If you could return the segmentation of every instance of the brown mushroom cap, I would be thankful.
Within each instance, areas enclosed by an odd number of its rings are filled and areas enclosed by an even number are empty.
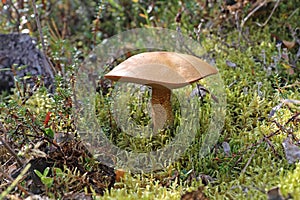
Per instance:
[[[197,57],[190,55],[172,52],[146,52],[131,57],[121,63],[111,71],[105,75],[105,77],[114,81],[128,82],[141,84],[153,86],[155,85],[159,86],[160,85],[172,89],[182,87],[199,80],[207,76],[218,73],[218,71],[213,67],[204,61]]]

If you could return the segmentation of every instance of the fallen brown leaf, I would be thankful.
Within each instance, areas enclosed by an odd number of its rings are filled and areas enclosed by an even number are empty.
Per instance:
[[[285,152],[286,158],[289,164],[292,164],[300,160],[300,149],[297,145],[293,144],[292,140],[290,136],[288,136],[283,142],[282,144],[284,148]]]
[[[209,200],[209,198],[207,198],[205,194],[202,192],[204,188],[203,187],[199,187],[198,190],[189,192],[187,192],[183,195],[181,196],[181,200]]]
[[[276,187],[271,189],[267,192],[268,200],[284,200],[283,196],[281,195],[280,188],[278,187]]]
[[[288,49],[293,49],[291,48],[295,47],[296,43],[295,41],[290,41],[282,40],[283,45]]]

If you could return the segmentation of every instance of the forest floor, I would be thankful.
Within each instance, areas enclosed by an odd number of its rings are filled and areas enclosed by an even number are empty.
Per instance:
[[[29,74],[20,78],[15,70],[27,68],[13,60],[9,69],[3,67],[9,56],[0,58],[0,74],[12,70],[14,87],[0,95],[0,199],[196,199],[300,199],[300,66],[300,5],[298,1],[259,1],[137,1],[70,1],[66,0],[52,1],[1,1],[0,29],[2,34],[27,33],[37,40],[37,46],[49,61],[48,66],[54,74],[52,88],[48,84],[43,84],[42,77]],[[183,111],[174,117],[176,122],[188,128],[177,135],[174,129],[166,130],[156,137],[146,138],[134,137],[122,129],[133,131],[132,127],[120,127],[120,121],[126,112],[117,112],[123,103],[130,112],[130,118],[142,127],[150,121],[148,108],[149,94],[145,88],[123,96],[114,92],[116,86],[103,77],[109,70],[131,56],[147,50],[161,50],[159,44],[171,40],[165,49],[170,51],[178,42],[188,54],[198,54],[198,48],[202,50],[200,57],[219,69],[216,78],[202,80],[179,92],[174,105],[183,107],[181,96],[190,103],[192,97],[189,93],[201,86],[202,90],[197,92],[198,109],[192,109],[198,116],[200,128],[189,127],[188,121],[195,118],[188,115],[184,117]],[[144,170],[147,160],[141,156],[152,151],[158,152],[172,141],[172,137],[183,142],[188,138],[192,139],[177,159],[165,159],[160,168],[153,170]],[[164,28],[164,35],[154,34],[149,41],[157,41],[151,46],[146,36],[153,27]],[[205,144],[205,136],[217,136],[206,153],[202,154]],[[94,125],[89,116],[95,117],[101,134],[87,135]],[[138,167],[130,165],[129,157],[142,163]],[[113,153],[108,144],[112,144],[122,150]],[[135,43],[123,43],[126,39],[137,37]],[[126,31],[141,27],[137,35]],[[91,91],[95,94],[92,101],[85,98]],[[35,84],[24,85],[24,80],[32,79]],[[114,35],[125,36],[113,43]],[[103,54],[110,58],[105,64],[102,59]],[[216,111],[212,105],[221,105],[221,109]],[[119,157],[125,151],[129,158]],[[86,79],[91,81],[91,85],[84,85]],[[179,38],[165,37],[174,34]],[[123,46],[118,52],[113,48]],[[216,80],[223,84],[216,86]],[[215,128],[209,130],[211,123]],[[83,107],[89,105],[98,107]]]

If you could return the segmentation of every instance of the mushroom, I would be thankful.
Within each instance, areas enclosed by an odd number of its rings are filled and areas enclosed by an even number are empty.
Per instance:
[[[151,101],[152,109],[153,131],[156,132],[161,129],[166,125],[171,125],[174,119],[172,111],[171,98],[171,89],[180,88],[197,81],[207,76],[214,74],[218,72],[215,68],[199,58],[191,55],[184,54],[173,52],[147,52],[138,54],[131,57],[121,63],[108,73],[104,77],[114,81],[129,82],[150,86],[152,89],[152,97]]]

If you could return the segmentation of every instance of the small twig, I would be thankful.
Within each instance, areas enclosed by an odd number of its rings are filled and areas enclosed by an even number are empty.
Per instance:
[[[24,180],[24,176],[30,168],[31,166],[29,163],[21,172],[19,176],[14,180],[11,178],[8,179],[13,182],[11,184],[5,191],[3,191],[0,195],[0,199],[4,199],[5,196],[8,195],[11,190],[16,186],[23,192],[28,195],[29,194],[23,187],[18,184],[23,178]],[[0,166],[0,168],[2,172],[2,168]]]
[[[283,132],[286,132],[288,134],[294,134],[289,130],[287,129],[279,123],[277,121],[273,120],[271,122],[275,123],[278,128]]]
[[[292,121],[293,121],[300,115],[300,111],[299,113],[297,113],[290,118],[285,124],[286,125]]]
[[[35,0],[32,0],[32,4],[34,12],[35,19],[37,26],[41,42],[44,54],[46,52],[46,48],[43,35],[41,25],[39,18],[39,16],[36,6]]]
[[[234,166],[235,166],[242,160],[242,156],[238,156],[240,157],[235,161]]]
[[[53,72],[57,73],[56,72],[56,71],[53,65],[49,59],[46,55],[47,55],[46,46],[44,40],[43,34],[40,21],[38,11],[36,7],[36,3],[35,0],[32,0],[32,4],[34,12],[34,14],[38,30],[41,42],[44,55],[44,58],[50,66],[52,68]],[[53,74],[49,69],[48,71],[50,74],[51,78],[54,78]]]
[[[11,176],[4,172],[3,168],[0,166],[0,171],[6,179],[8,179],[11,183],[15,181],[14,180]],[[18,189],[24,193],[26,195],[30,195],[30,193],[23,187],[19,184],[17,184]],[[4,187],[7,188],[9,188],[9,186],[5,187],[5,186],[11,184],[9,183],[10,182],[6,183]],[[20,181],[18,182],[20,182],[26,177],[22,177]],[[1,188],[3,185],[0,186],[0,187]],[[3,194],[2,192],[1,196],[2,194]],[[0,198],[1,200],[1,197]]]
[[[265,0],[261,3],[250,12],[242,21],[240,27],[244,27],[244,25],[253,14],[267,3],[267,1]]]
[[[18,33],[20,30],[19,31],[20,23],[20,16],[19,9],[15,7],[14,3],[10,0],[6,2],[15,10],[16,17],[17,19],[16,18],[17,23],[16,23],[15,27]],[[11,21],[10,17],[11,18],[12,18],[11,13],[10,12],[9,20]]]
[[[246,169],[249,165],[251,162],[251,161],[253,158],[257,150],[257,149],[258,148],[254,149],[253,153],[251,155],[246,164],[242,170],[241,173],[244,174],[246,170]]]
[[[198,57],[200,56],[195,55],[195,53],[185,44],[181,30],[180,26],[178,24],[176,28],[179,38],[179,41],[182,46],[180,47],[185,47],[185,48],[190,54],[194,56]]]
[[[209,94],[210,94],[210,95],[215,102],[218,103],[219,103],[219,102],[218,98],[207,89],[205,87],[198,83],[196,83],[198,95],[200,97],[202,97],[201,90]]]
[[[24,97],[22,101],[21,105],[25,105],[26,102],[30,99],[40,86],[40,83],[36,83],[38,84],[35,84],[33,88],[29,89],[28,93],[30,94],[26,96],[25,95],[26,90],[25,92],[24,90]]]
[[[43,140],[45,140],[49,143],[53,145],[57,148],[58,148],[58,150],[62,153],[64,152],[62,151],[60,146],[55,142],[51,139],[47,137],[34,135],[28,134],[26,134],[27,137],[31,137]]]
[[[184,38],[180,27],[179,24],[178,24],[176,28],[178,34],[180,45],[181,43],[181,48],[184,48],[186,51],[192,55],[201,59],[210,58],[209,54],[206,53],[202,55],[196,55],[194,51],[189,47],[186,44],[184,40]]]
[[[228,88],[230,88],[239,81],[239,79],[235,79],[233,82],[228,85]]]
[[[277,7],[278,7],[280,0],[277,0],[275,6],[273,8],[271,13],[267,19],[263,24],[261,24],[257,22],[255,23],[259,26],[262,27],[266,25],[272,16]]]
[[[0,139],[1,142],[8,151],[16,160],[19,166],[20,167],[21,167],[25,164],[22,161],[15,152],[9,145],[1,136]],[[7,135],[7,133],[2,123],[0,121],[0,131],[5,135]]]
[[[265,136],[262,138],[257,142],[246,148],[246,149],[239,153],[241,155],[242,155],[247,151],[259,145],[265,141],[265,140],[270,138],[278,134],[281,130],[280,128],[275,131],[266,136]],[[287,120],[283,126],[282,125],[280,126],[284,127],[291,122],[297,119],[297,118],[300,114],[300,112],[298,113],[297,113]]]
[[[265,137],[264,139],[271,148],[272,149],[274,154],[279,158],[281,158],[281,157],[277,152],[274,146],[270,140],[270,139]]]

